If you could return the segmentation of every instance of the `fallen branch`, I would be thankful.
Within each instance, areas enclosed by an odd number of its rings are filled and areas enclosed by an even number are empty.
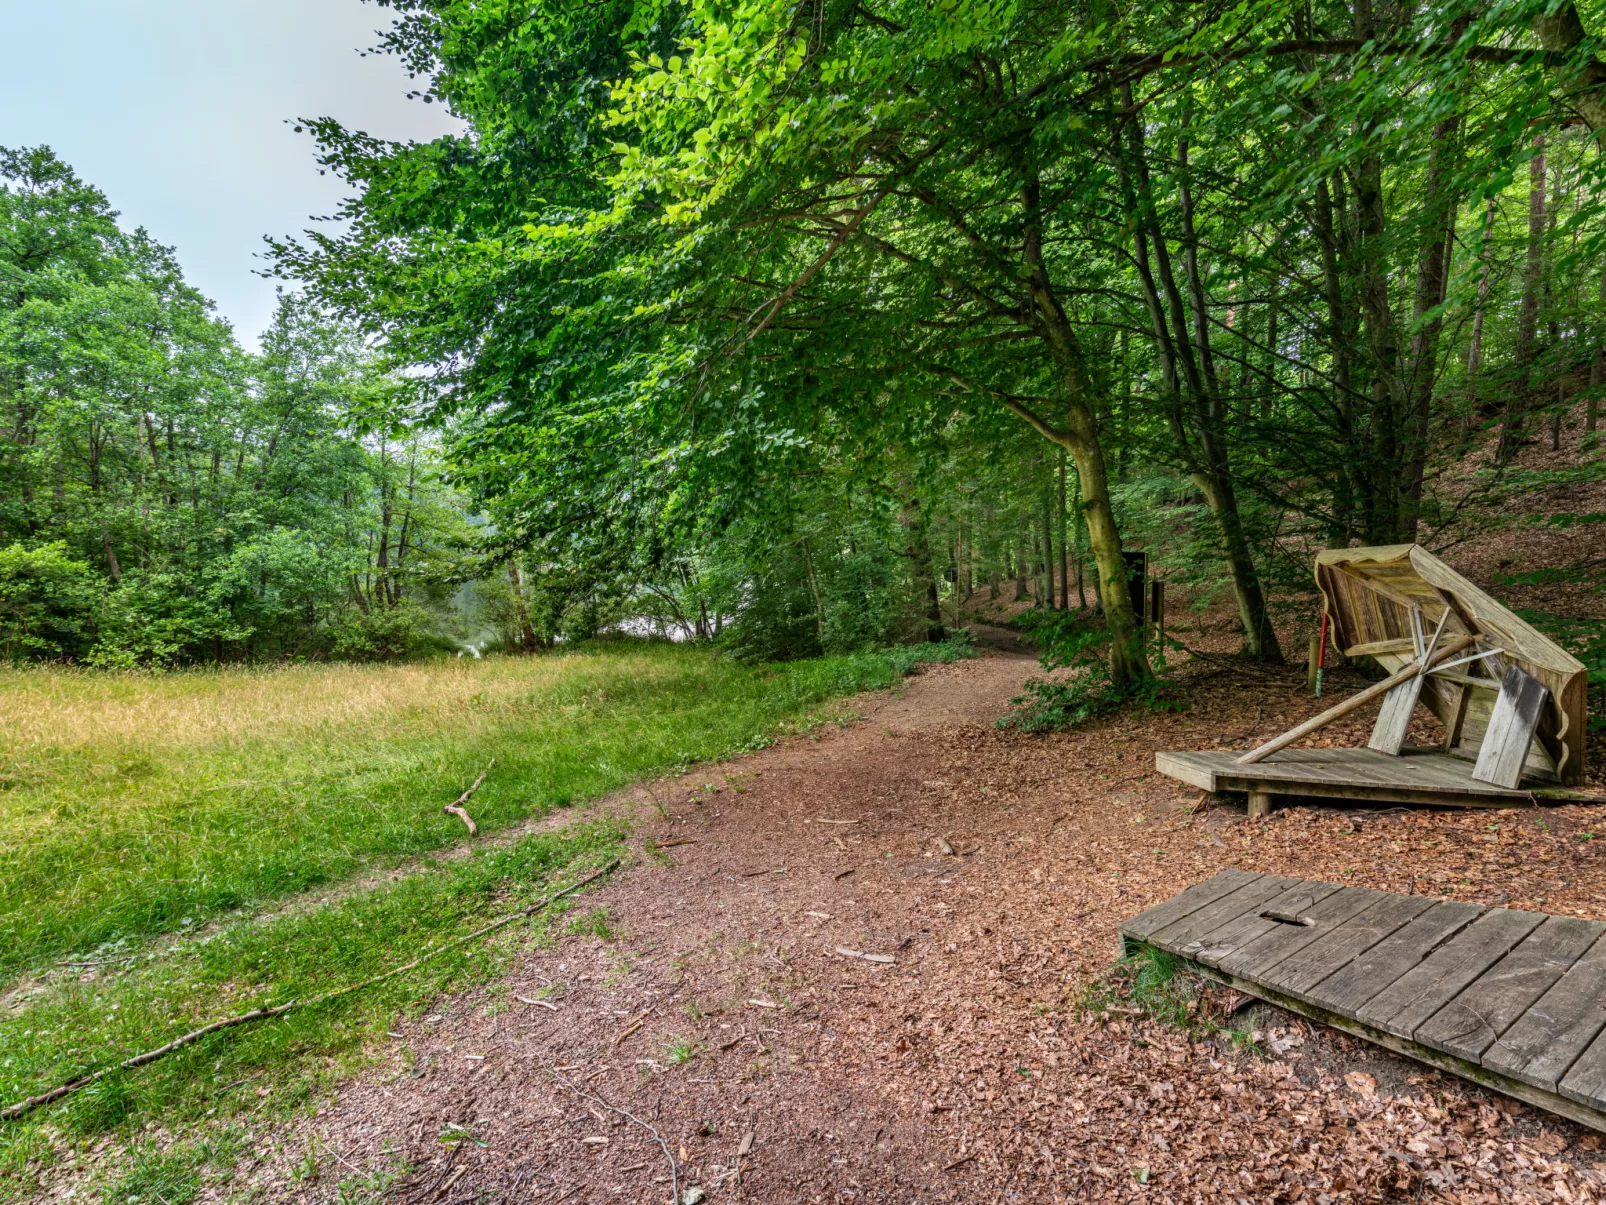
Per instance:
[[[115,1065],[65,1083],[46,1092],[0,1109],[0,1121],[15,1120],[42,1106],[63,1098],[117,1071],[130,1070],[151,1063],[188,1046],[215,1032],[257,1021],[281,1016],[298,1007],[305,1009],[326,1003],[404,973],[449,950],[459,947],[544,909],[560,899],[611,873],[622,863],[616,858],[609,865],[552,896],[428,952],[413,961],[347,987],[335,989],[305,1001],[290,1001],[278,1006],[260,1009],[216,1022],[190,1032],[156,1049],[133,1056]]]
[[[495,763],[494,757],[470,786],[457,800],[454,804],[448,805],[442,810],[446,813],[456,815],[465,823],[471,836],[477,836],[477,826],[464,806],[480,787]]]
[[[553,1067],[542,1064],[547,1073],[558,1083],[580,1097],[627,1119],[648,1132],[660,1146],[670,1167],[673,1205],[680,1205],[681,1198],[678,1186],[678,1169],[675,1159],[661,1133],[651,1125],[628,1111],[612,1104],[599,1096],[586,1091],[562,1075]]]
[[[844,947],[835,947],[834,952],[844,957],[885,964],[895,964],[895,959],[891,956],[867,953]]]

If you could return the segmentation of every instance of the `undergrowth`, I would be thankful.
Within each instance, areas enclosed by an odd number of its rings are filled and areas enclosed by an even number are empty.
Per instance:
[[[1188,1035],[1192,1040],[1215,1039],[1244,1052],[1254,1049],[1253,1029],[1247,1020],[1235,1023],[1223,1007],[1219,987],[1198,973],[1185,959],[1142,945],[1113,964],[1105,974],[1086,989],[1080,1006],[1100,1018],[1136,1012]]]
[[[1021,624],[1040,645],[1042,668],[1048,671],[1070,671],[1060,678],[1033,678],[1024,683],[1024,694],[1012,700],[1012,710],[998,721],[997,726],[1031,733],[1063,730],[1127,706],[1150,712],[1177,711],[1183,706],[1166,678],[1165,648],[1158,640],[1151,643],[1150,656],[1154,674],[1130,685],[1116,685],[1108,668],[1108,630],[1075,612],[1044,611],[1030,614]]]

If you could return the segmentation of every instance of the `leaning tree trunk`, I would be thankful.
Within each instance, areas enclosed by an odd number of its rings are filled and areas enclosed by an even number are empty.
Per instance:
[[[1154,215],[1140,129],[1129,129],[1131,168],[1126,191],[1133,211],[1136,260],[1164,380],[1173,396],[1172,431],[1178,453],[1201,490],[1216,521],[1244,633],[1244,653],[1258,662],[1281,663],[1283,659],[1246,537],[1233,483],[1222,411],[1221,389],[1211,350],[1208,309],[1199,267],[1193,216],[1193,195],[1187,183],[1188,142],[1179,138],[1177,158],[1180,175],[1179,204],[1183,225],[1183,261],[1193,320],[1190,333],[1189,312],[1175,278],[1169,247]],[[1191,403],[1185,410],[1179,402],[1184,391]],[[1129,89],[1122,94],[1130,107]],[[1152,248],[1154,271],[1149,267]]]
[[[1144,631],[1131,603],[1121,537],[1111,501],[1105,456],[1099,437],[1095,412],[1090,403],[1089,376],[1080,342],[1051,281],[1043,256],[1040,222],[1040,191],[1035,172],[1028,170],[1021,198],[1025,229],[1023,249],[1031,300],[1039,317],[1041,331],[1049,356],[1058,370],[1065,400],[1065,419],[1056,427],[1011,398],[1004,404],[1025,419],[1042,435],[1070,453],[1079,475],[1091,546],[1099,571],[1105,621],[1110,640],[1108,666],[1113,686],[1124,691],[1153,676],[1144,645]]]

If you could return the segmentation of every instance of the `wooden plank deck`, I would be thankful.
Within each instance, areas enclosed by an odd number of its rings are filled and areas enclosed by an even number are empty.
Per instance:
[[[1188,959],[1207,977],[1521,1100],[1606,1132],[1606,925],[1596,921],[1397,894],[1228,869],[1152,907],[1118,926],[1127,947],[1146,945]]]
[[[1435,752],[1408,749],[1396,756],[1368,748],[1336,748],[1328,749],[1285,749],[1256,764],[1240,765],[1235,751],[1157,752],[1156,770],[1207,791],[1242,791],[1250,794],[1308,796],[1388,802],[1480,807],[1504,807],[1531,802],[1529,791],[1496,786],[1473,779],[1474,764],[1464,759]]]

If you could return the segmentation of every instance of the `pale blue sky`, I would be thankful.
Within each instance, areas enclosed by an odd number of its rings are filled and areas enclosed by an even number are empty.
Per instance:
[[[319,176],[309,136],[295,134],[285,119],[329,115],[381,137],[426,140],[456,125],[442,109],[403,96],[414,85],[393,58],[357,54],[375,42],[374,30],[389,25],[389,11],[357,0],[0,0],[0,43],[6,47],[0,78],[0,146],[49,145],[85,179],[105,191],[126,226],[144,225],[160,241],[175,246],[189,281],[213,299],[245,345],[253,348],[273,309],[274,283],[253,275],[263,235],[300,232],[310,215],[332,213],[343,192],[338,179]]]

